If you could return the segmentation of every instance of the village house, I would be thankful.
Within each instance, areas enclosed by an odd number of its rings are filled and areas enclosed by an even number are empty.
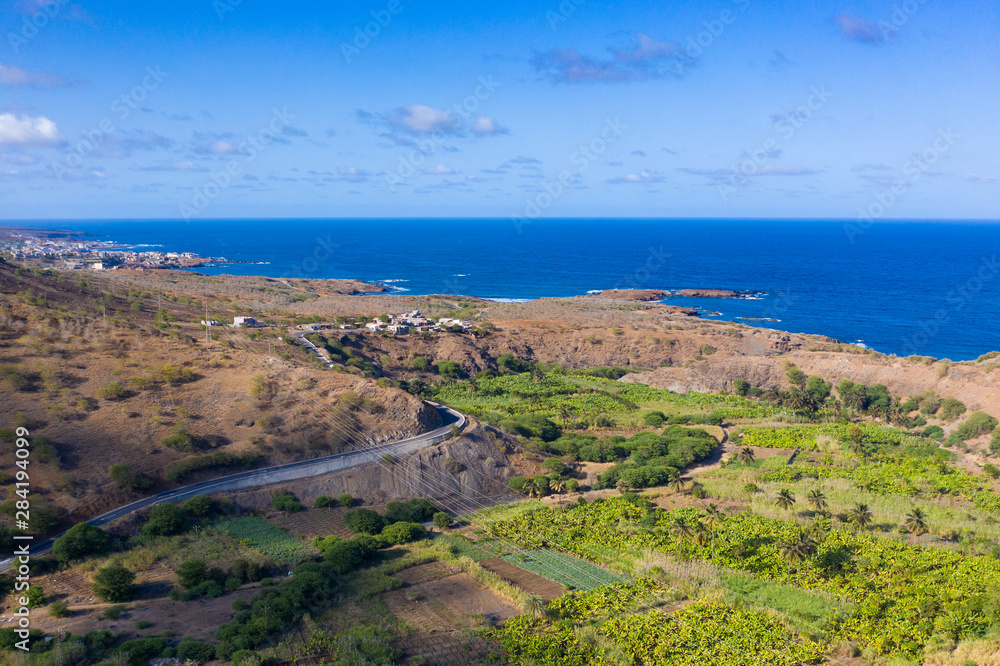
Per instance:
[[[248,316],[236,316],[232,325],[233,328],[252,327],[258,326],[258,322],[254,317]]]

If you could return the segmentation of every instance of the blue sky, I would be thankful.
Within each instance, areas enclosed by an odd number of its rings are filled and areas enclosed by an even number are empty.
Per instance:
[[[383,0],[348,3],[273,3],[260,0],[206,0],[165,3],[5,0],[0,8],[0,217],[8,219],[132,217],[431,216],[561,217],[580,216],[877,218],[996,218],[1000,176],[998,121],[1000,5],[995,3],[774,1],[750,0],[610,3],[591,0],[489,3]]]

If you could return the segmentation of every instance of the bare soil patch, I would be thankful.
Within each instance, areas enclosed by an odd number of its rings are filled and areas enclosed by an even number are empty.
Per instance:
[[[481,566],[497,574],[512,584],[516,585],[530,594],[535,594],[541,597],[546,603],[565,594],[566,590],[560,584],[537,575],[507,562],[500,558],[493,558],[479,562]]]

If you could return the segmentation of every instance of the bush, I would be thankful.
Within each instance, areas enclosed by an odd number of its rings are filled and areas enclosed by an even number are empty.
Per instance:
[[[66,603],[57,601],[49,605],[48,610],[49,616],[55,618],[64,618],[69,617],[71,613]]]
[[[190,528],[190,522],[185,512],[179,506],[169,503],[157,504],[151,509],[147,523],[142,528],[142,534],[153,536],[166,536],[181,533]]]
[[[260,581],[264,576],[266,572],[265,567],[255,562],[241,558],[234,561],[231,570],[231,575],[237,578],[244,583],[248,583]]]
[[[746,483],[743,488],[743,492],[747,494],[754,494],[760,492],[760,488],[756,484],[752,483]]]
[[[387,541],[392,544],[402,544],[426,538],[426,530],[422,524],[410,522],[397,522],[385,527],[382,531],[381,536]]]
[[[432,503],[425,499],[420,498],[409,500],[405,502],[391,502],[387,504],[384,517],[386,525],[398,522],[413,522],[422,523],[432,519],[433,515],[439,510]]]
[[[345,574],[351,572],[373,556],[378,549],[379,544],[372,536],[362,535],[349,539],[338,539],[330,544],[323,550],[325,561],[329,563],[338,574]]]
[[[351,507],[354,503],[354,500],[353,496],[347,493],[342,493],[344,494],[339,495],[337,499],[339,506],[347,508]]]
[[[559,457],[551,457],[545,459],[541,464],[541,466],[547,473],[560,475],[564,473],[566,469],[566,466]]]
[[[448,379],[461,379],[463,375],[463,371],[461,366],[459,363],[452,361],[440,361],[435,364],[435,371],[441,376]]]
[[[315,498],[314,503],[314,508],[328,508],[332,506],[334,501],[330,496],[320,495]]]
[[[127,392],[125,388],[119,383],[113,382],[99,389],[97,393],[99,397],[108,400],[117,400],[125,396]]]
[[[199,559],[185,561],[176,571],[178,578],[178,583],[187,590],[200,584],[206,580],[208,575],[208,569],[206,561]]]
[[[566,492],[571,493],[580,491],[580,484],[578,480],[574,479],[568,479],[565,483],[565,488]]]
[[[994,417],[982,411],[976,411],[971,414],[968,419],[957,428],[955,432],[960,440],[964,441],[975,438],[979,436],[991,433],[997,428],[998,420]]]
[[[413,369],[421,371],[426,371],[430,368],[430,364],[427,358],[421,356],[417,356],[412,360],[411,365]]]
[[[746,380],[741,378],[733,379],[732,386],[733,384],[733,392],[737,395],[742,396],[746,396],[750,389],[750,384]]]
[[[152,480],[138,473],[129,466],[121,464],[114,464],[109,467],[108,471],[110,478],[118,484],[121,489],[128,491],[146,490],[152,486]]]
[[[991,478],[995,479],[1000,478],[1000,467],[991,463],[986,463],[983,467],[984,472]]]
[[[170,435],[163,437],[160,441],[160,445],[183,452],[190,453],[194,452],[195,448],[195,442],[193,437],[183,429],[180,429]]]
[[[378,534],[386,527],[386,522],[383,516],[372,510],[362,508],[348,512],[344,517],[344,521],[347,527],[354,533],[373,534]]]
[[[452,518],[447,512],[438,512],[433,515],[432,519],[435,526],[441,529],[449,527],[453,522]]]
[[[941,440],[944,436],[944,430],[940,426],[932,425],[927,427],[922,431],[922,435],[936,440]]]
[[[136,575],[124,567],[112,565],[98,570],[94,577],[92,588],[95,596],[105,601],[117,603],[131,601],[133,597],[133,583]]]
[[[112,538],[110,534],[96,527],[82,523],[72,527],[62,536],[55,540],[53,544],[53,553],[58,561],[63,564],[93,555],[103,555],[110,552]]]
[[[643,419],[644,425],[656,428],[660,427],[667,421],[666,416],[661,412],[657,411],[653,411],[646,414]]]
[[[188,514],[195,517],[204,517],[212,513],[215,508],[215,503],[208,495],[199,495],[186,499],[181,504],[181,509]]]
[[[991,452],[996,455],[1000,455],[1000,429],[996,429],[993,433],[989,447]]]
[[[214,660],[216,655],[216,650],[215,646],[209,643],[203,642],[190,638],[184,638],[178,645],[176,649],[176,657],[182,662],[193,661],[202,663]]]
[[[938,416],[945,421],[953,421],[966,412],[966,407],[962,402],[954,398],[945,398],[941,403]]]
[[[142,630],[147,629],[153,626],[152,622],[145,620],[140,620],[135,623],[136,630]]]
[[[279,491],[273,495],[272,504],[275,509],[280,511],[293,512],[291,513],[302,511],[303,507],[294,494],[289,491]]]

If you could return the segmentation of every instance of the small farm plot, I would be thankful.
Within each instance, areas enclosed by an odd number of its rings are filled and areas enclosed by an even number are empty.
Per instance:
[[[295,562],[318,553],[312,546],[288,534],[276,526],[259,517],[244,517],[218,523],[216,528],[248,547],[259,552],[265,556],[283,562]]]
[[[503,556],[504,561],[543,577],[574,589],[587,591],[606,584],[627,580],[628,577],[612,572],[583,560],[561,552],[548,549],[539,549],[522,553]]]

